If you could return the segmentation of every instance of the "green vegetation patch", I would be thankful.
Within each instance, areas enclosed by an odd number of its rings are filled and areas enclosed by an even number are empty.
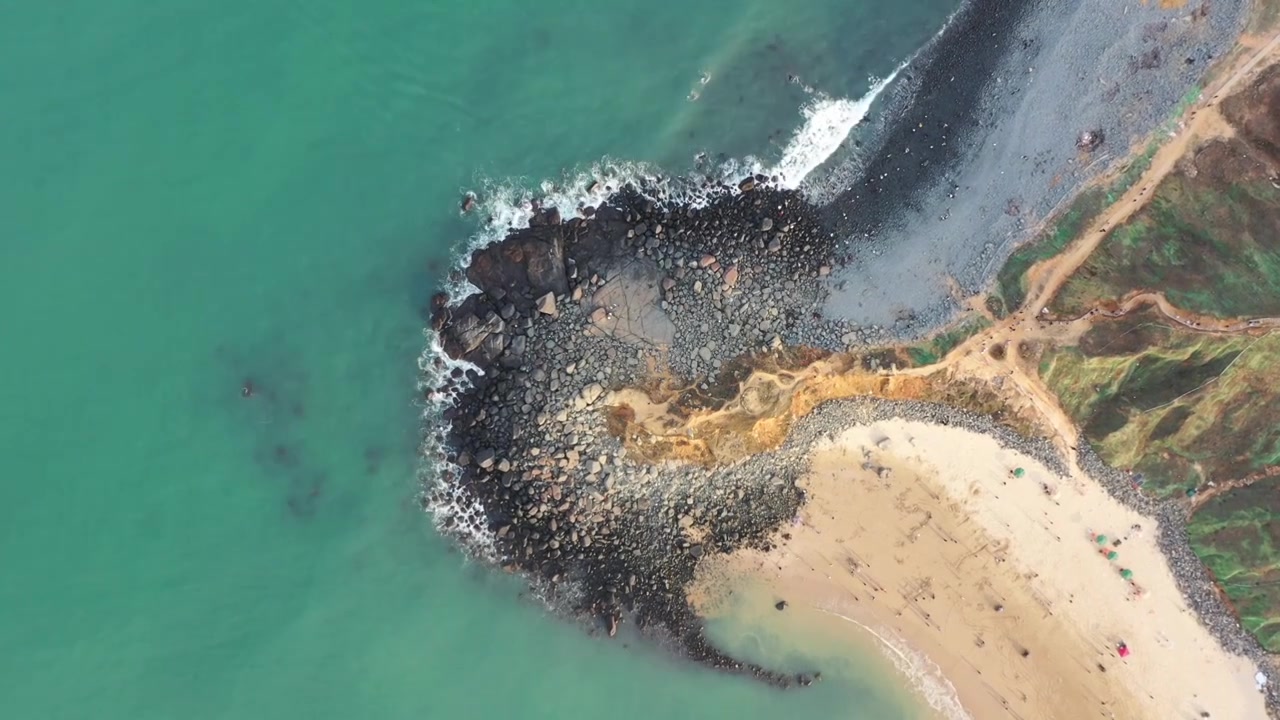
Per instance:
[[[1211,482],[1235,480],[1280,462],[1280,333],[1257,338],[1193,333],[1165,325],[1154,311],[1146,311],[1096,325],[1073,347],[1049,349],[1042,358],[1041,375],[1088,440],[1109,464],[1143,473],[1147,490],[1161,496],[1177,495]]]
[[[929,339],[913,345],[905,346],[902,350],[911,367],[920,367],[934,364],[960,344],[991,326],[991,322],[984,316],[972,312],[948,329]]]
[[[1153,140],[1141,154],[1132,159],[1109,186],[1087,188],[1078,195],[1065,210],[1054,219],[1044,232],[1028,243],[1016,249],[997,274],[996,287],[989,302],[990,311],[1002,317],[1014,311],[1026,301],[1026,274],[1031,267],[1060,253],[1108,207],[1133,186],[1149,168],[1160,145]]]
[[[1246,487],[1233,489],[1209,500],[1193,515],[1187,527],[1193,549],[1210,570],[1236,609],[1244,626],[1271,652],[1280,652],[1280,521],[1280,478],[1265,478]]]
[[[1018,309],[1026,300],[1026,274],[1031,267],[1062,252],[1075,237],[1100,214],[1105,205],[1106,191],[1098,188],[1090,188],[1081,193],[1071,205],[1036,239],[1016,249],[997,274],[996,289],[990,297],[988,307],[996,316],[1003,317]]]
[[[1113,230],[1055,298],[1050,309],[1063,316],[1079,316],[1102,300],[1117,299],[1136,289],[1163,292],[1176,307],[1193,312],[1221,317],[1267,317],[1280,315],[1280,192],[1269,179],[1242,180],[1224,184],[1201,173],[1194,177],[1181,173],[1169,176],[1158,186],[1152,201],[1126,224]]]

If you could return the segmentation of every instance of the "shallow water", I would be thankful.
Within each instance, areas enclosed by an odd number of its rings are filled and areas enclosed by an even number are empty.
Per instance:
[[[928,39],[956,4],[953,0],[912,0],[891,6],[823,0],[794,7],[765,0],[674,3],[608,10],[582,2],[531,7],[508,0],[450,5],[381,0],[357,6],[339,3],[17,1],[8,5],[0,45],[6,75],[0,213],[7,231],[0,262],[1,327],[7,340],[0,377],[0,528],[1,711],[6,718],[206,718],[493,717],[518,711],[522,717],[891,717],[903,706],[900,684],[874,656],[809,691],[783,693],[667,659],[657,651],[598,640],[548,615],[514,580],[468,564],[437,535],[416,502],[416,360],[423,347],[421,307],[476,222],[457,213],[459,191],[495,178],[541,179],[608,155],[685,169],[695,153],[777,156],[807,97],[786,73],[835,96],[857,97]]]

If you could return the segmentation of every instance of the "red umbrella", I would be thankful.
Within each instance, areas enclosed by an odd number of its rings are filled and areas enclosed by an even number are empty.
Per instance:
[[[1117,648],[1118,653],[1121,658],[1125,658],[1130,654],[1130,650],[1126,644],[1120,643]]]

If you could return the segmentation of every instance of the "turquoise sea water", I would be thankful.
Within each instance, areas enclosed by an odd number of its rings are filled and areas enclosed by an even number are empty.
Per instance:
[[[785,81],[788,71],[835,96],[857,97],[936,32],[956,0],[905,0],[895,3],[748,0],[643,4],[374,2],[13,1],[0,28],[5,105],[0,114],[0,243],[0,469],[0,718],[487,718],[920,717],[920,711],[874,654],[841,660],[833,678],[807,691],[783,693],[667,659],[656,651],[593,638],[548,614],[513,580],[468,563],[435,533],[416,501],[416,360],[423,347],[421,307],[475,222],[456,213],[459,193],[486,178],[542,179],[610,154],[682,169],[696,152],[769,154],[799,122],[803,91]],[[761,634],[755,654],[811,665],[781,638]],[[697,103],[685,99],[705,70],[713,75]]]

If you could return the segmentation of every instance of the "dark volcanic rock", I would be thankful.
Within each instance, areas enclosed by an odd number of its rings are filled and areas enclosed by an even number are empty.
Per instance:
[[[1104,132],[1100,129],[1084,130],[1078,138],[1076,144],[1077,148],[1086,152],[1092,152],[1098,149],[1103,143],[1105,139]]]
[[[780,344],[839,345],[850,328],[829,326],[813,312],[822,295],[821,268],[829,262],[831,237],[817,224],[814,209],[796,192],[776,190],[762,178],[751,178],[746,193],[726,188],[704,208],[669,207],[629,188],[617,193],[591,216],[554,224],[556,212],[540,211],[541,222],[475,254],[466,276],[480,291],[451,308],[441,301],[432,305],[446,355],[476,364],[480,372],[467,372],[469,384],[446,378],[458,401],[443,414],[447,425],[441,445],[456,467],[452,482],[438,492],[463,492],[483,510],[479,531],[489,534],[502,566],[525,573],[565,600],[570,611],[594,618],[609,635],[627,621],[711,666],[752,673],[777,684],[794,684],[795,676],[775,675],[727,657],[707,641],[683,594],[700,558],[746,546],[762,546],[781,523],[793,517],[801,500],[794,483],[802,469],[800,456],[759,466],[712,469],[690,466],[655,466],[635,461],[607,431],[612,389],[636,384],[656,370],[704,387],[737,357]]]
[[[478,255],[469,277],[481,290],[453,308],[433,302],[446,354],[474,362],[480,369],[441,380],[458,401],[442,413],[444,458],[452,462],[447,481],[431,488],[437,507],[462,494],[480,516],[454,515],[442,527],[483,533],[501,567],[525,574],[566,611],[588,619],[610,636],[628,623],[697,661],[785,686],[810,682],[818,675],[781,675],[728,657],[708,641],[684,594],[700,559],[746,547],[768,548],[772,533],[795,516],[805,498],[795,482],[806,470],[811,445],[856,424],[893,416],[963,426],[986,433],[1064,473],[1066,468],[1049,443],[1027,441],[991,419],[940,406],[859,400],[826,403],[793,425],[783,446],[732,465],[650,464],[632,456],[608,430],[616,402],[612,391],[661,375],[677,379],[685,403],[710,407],[740,378],[732,368],[737,359],[779,344],[829,347],[866,341],[866,329],[832,325],[815,313],[824,293],[825,271],[834,249],[832,235],[816,221],[817,211],[797,194],[755,180],[749,192],[727,190],[701,209],[661,204],[629,188],[618,193],[591,218],[521,230]],[[1080,463],[1128,503],[1161,519],[1162,543],[1190,603],[1227,647],[1261,658],[1260,651],[1228,613],[1189,546],[1177,508],[1138,496],[1090,454]],[[658,313],[675,331],[655,332]],[[619,294],[618,283],[635,285]]]
[[[559,224],[534,228],[509,238],[505,241],[474,252],[466,274],[469,281],[479,288],[517,288],[524,291],[514,299],[526,309],[532,305],[532,298],[551,292],[557,295],[567,292],[568,288],[565,272],[563,228]]]

